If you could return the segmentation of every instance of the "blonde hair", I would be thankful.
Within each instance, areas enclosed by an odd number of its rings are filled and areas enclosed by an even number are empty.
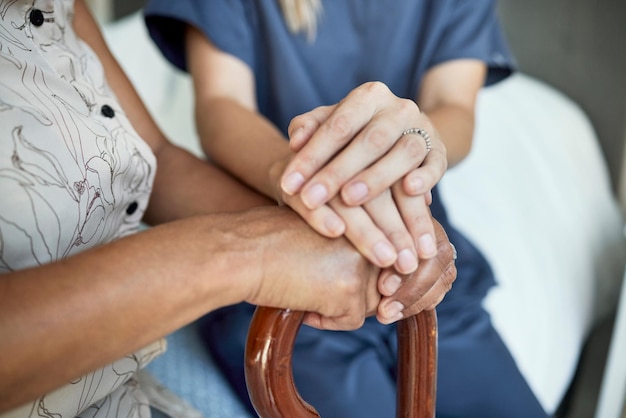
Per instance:
[[[306,35],[308,40],[311,41],[315,38],[318,21],[322,11],[322,7],[321,0],[278,0],[286,23],[290,31],[295,34],[302,33]]]

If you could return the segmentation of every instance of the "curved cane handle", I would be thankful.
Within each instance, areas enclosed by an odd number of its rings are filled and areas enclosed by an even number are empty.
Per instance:
[[[292,357],[295,339],[304,317],[303,312],[263,307],[258,307],[251,321],[246,348],[245,363],[245,373],[250,399],[259,416],[263,418],[319,418],[317,411],[302,399],[293,382]],[[437,352],[437,323],[435,310],[422,312],[414,316],[406,318],[398,323],[398,397],[397,418],[433,418],[435,414]]]

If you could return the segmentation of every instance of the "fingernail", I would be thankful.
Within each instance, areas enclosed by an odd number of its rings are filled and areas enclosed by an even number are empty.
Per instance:
[[[335,237],[339,236],[344,233],[345,227],[344,223],[338,216],[334,215],[330,215],[325,217],[324,224],[331,235]]]
[[[411,273],[417,269],[418,265],[417,259],[413,252],[408,249],[402,249],[398,254],[397,264],[400,272],[406,274]]]
[[[367,196],[369,192],[369,188],[365,183],[361,182],[357,182],[348,186],[345,191],[345,196],[350,203],[358,203]]]
[[[409,181],[409,185],[411,193],[416,194],[420,193],[421,192],[423,187],[424,187],[424,180],[420,177],[411,177]]]
[[[400,320],[403,317],[402,312],[404,309],[404,305],[398,301],[394,301],[387,305],[385,311],[387,319],[393,322]]]
[[[328,196],[328,192],[324,186],[318,183],[311,186],[312,187],[307,188],[305,192],[303,192],[302,199],[305,205],[310,209],[315,209],[323,204],[326,200]]]
[[[422,253],[424,257],[433,257],[436,253],[436,247],[435,242],[431,234],[423,234],[419,239],[419,245]]]
[[[304,178],[302,174],[298,172],[293,172],[286,176],[283,180],[281,186],[284,192],[290,195],[295,194],[304,183]]]
[[[386,242],[382,241],[377,243],[374,247],[374,253],[381,267],[385,267],[391,265],[395,261],[396,257],[396,253],[394,248]]]
[[[386,293],[386,296],[390,296],[396,293],[400,287],[402,283],[402,279],[399,276],[395,275],[391,275],[385,280],[384,285]]]

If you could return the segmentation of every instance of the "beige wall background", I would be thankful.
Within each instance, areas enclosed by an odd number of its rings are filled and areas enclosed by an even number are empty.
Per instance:
[[[626,0],[499,0],[499,10],[507,37],[518,60],[520,70],[553,85],[578,103],[589,116],[597,132],[609,169],[615,192],[621,201],[626,215],[626,119]],[[138,10],[146,0],[88,0],[103,22]]]

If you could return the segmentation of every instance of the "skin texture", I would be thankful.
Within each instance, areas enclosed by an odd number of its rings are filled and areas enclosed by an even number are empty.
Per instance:
[[[388,308],[398,300],[407,314],[434,306],[451,286],[456,274],[448,240],[442,229],[437,235],[441,254],[402,280],[430,283],[419,290],[403,285],[391,292],[385,286],[389,274],[368,262],[345,238],[330,239],[315,232],[293,210],[277,206],[267,198],[251,190],[215,167],[168,142],[158,128],[107,48],[95,22],[82,1],[78,0],[75,6],[74,29],[101,59],[109,82],[135,128],[153,149],[158,161],[154,190],[145,220],[155,226],[147,230],[60,261],[3,275],[0,285],[0,351],[6,361],[0,361],[0,413],[10,410],[92,370],[99,368],[166,335],[216,308],[245,301],[255,304],[307,311],[307,324],[328,329],[353,329],[361,325],[366,316],[376,314],[384,321],[391,321]],[[425,288],[432,289],[431,297],[422,297]]]
[[[455,60],[433,67],[425,76],[416,97],[418,102],[396,97],[380,82],[371,82],[357,87],[337,105],[320,107],[294,119],[288,128],[289,142],[271,122],[259,114],[256,102],[254,73],[243,61],[220,50],[197,29],[188,26],[186,40],[187,65],[194,81],[196,119],[203,149],[217,163],[252,188],[282,204],[290,206],[321,234],[332,237],[344,235],[373,263],[381,267],[394,266],[399,273],[412,273],[417,266],[417,260],[431,258],[437,253],[432,219],[428,207],[430,200],[429,191],[443,175],[449,165],[453,166],[467,155],[471,146],[476,96],[484,81],[487,66],[478,60]],[[417,135],[401,135],[404,130],[418,126],[430,133],[433,149],[427,154],[424,139]],[[231,152],[234,144],[238,152]]]
[[[401,273],[409,273],[415,270],[418,258],[429,258],[436,255],[433,223],[428,208],[428,192],[441,177],[447,168],[446,150],[428,119],[413,101],[394,96],[384,84],[375,82],[359,86],[337,105],[318,108],[294,119],[289,129],[292,148],[277,128],[257,112],[253,73],[248,66],[238,59],[219,50],[196,29],[189,28],[187,34],[188,68],[193,77],[197,126],[204,151],[217,163],[249,186],[280,203],[292,207],[315,229],[326,236],[335,237],[343,234],[372,262],[380,267],[394,266]],[[422,125],[432,133],[433,147],[427,157],[424,139],[414,135],[402,135],[403,130]],[[364,185],[368,193],[358,199],[340,196],[339,191],[348,180],[362,190]],[[416,183],[404,175],[411,174],[417,166],[422,185],[418,193],[410,194],[400,186],[403,181]],[[314,175],[313,180],[304,185],[307,178]],[[237,153],[232,152],[233,144],[237,144]]]
[[[430,190],[449,166],[455,165],[467,155],[471,146],[476,96],[485,81],[486,65],[476,60],[456,60],[433,67],[425,76],[416,96],[419,108],[414,101],[395,97],[383,83],[371,82],[357,87],[337,105],[320,107],[293,119],[288,129],[289,141],[257,110],[254,73],[243,61],[220,50],[196,28],[188,27],[186,39],[187,65],[194,82],[196,120],[203,148],[212,159],[247,185],[281,204],[290,206],[321,234],[332,237],[343,235],[371,262],[382,268],[393,267],[396,273],[389,272],[384,282],[391,291],[398,278],[415,271],[417,265],[437,254],[435,227],[429,208]],[[433,148],[427,155],[424,139],[417,135],[400,135],[403,131],[417,125],[430,133]],[[414,294],[426,295],[430,287],[425,283],[413,282]]]

